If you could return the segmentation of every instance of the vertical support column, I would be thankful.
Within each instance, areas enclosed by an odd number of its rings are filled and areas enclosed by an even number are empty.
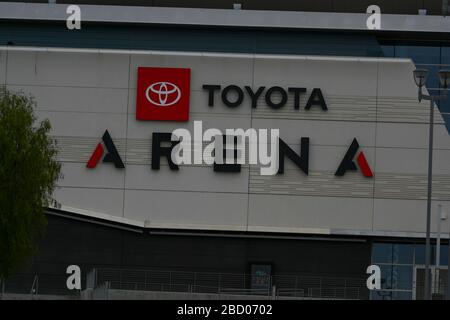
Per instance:
[[[440,272],[439,268],[440,264],[440,244],[441,232],[442,212],[442,205],[440,204],[438,205],[437,220],[437,230],[436,255],[436,259],[435,266],[436,264],[435,273],[435,286],[434,286],[437,293],[441,292],[440,291]]]
[[[431,206],[432,184],[432,173],[433,151],[433,141],[434,119],[434,106],[433,99],[431,96],[430,101],[430,108],[429,141],[429,148],[428,171],[428,179],[427,202],[426,232],[425,264],[425,285],[424,296],[425,300],[431,300],[431,285],[430,272],[431,252],[430,237],[431,215]]]

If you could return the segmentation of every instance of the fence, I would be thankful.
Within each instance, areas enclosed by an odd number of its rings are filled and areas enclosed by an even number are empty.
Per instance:
[[[365,283],[365,279],[352,278],[318,277],[299,275],[277,275],[271,276],[244,274],[222,273],[194,272],[147,270],[138,270],[103,268],[94,268],[86,275],[83,287],[95,289],[96,293],[106,296],[109,289],[171,292],[188,293],[202,293],[232,295],[255,295],[278,298],[302,298],[353,299],[367,299],[369,295]],[[0,285],[0,297],[2,293],[29,294],[32,299],[36,294],[74,296],[81,294],[79,290],[68,290],[66,286],[67,275],[44,275],[20,274],[9,278]]]
[[[40,294],[51,295],[62,295],[66,296],[69,295],[73,296],[81,294],[79,290],[69,290],[66,285],[67,275],[62,275],[30,274],[16,274],[3,281],[3,282],[0,286],[0,298],[4,293],[13,294],[29,294],[31,298]]]
[[[272,276],[243,274],[194,272],[114,269],[100,268],[91,270],[87,277],[87,287],[96,288],[108,282],[108,289],[178,292],[249,295],[258,295],[280,297],[295,297],[341,299],[368,299],[368,292],[364,279],[352,278],[318,277],[295,275],[276,275]]]

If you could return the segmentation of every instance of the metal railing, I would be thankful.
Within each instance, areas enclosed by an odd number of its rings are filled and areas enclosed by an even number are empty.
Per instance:
[[[81,294],[79,290],[69,290],[66,285],[67,276],[65,275],[30,274],[16,274],[3,281],[0,287],[1,294],[17,294],[28,295],[31,299],[39,295],[62,295],[67,296],[69,295],[73,296]]]
[[[368,299],[369,294],[365,284],[365,279],[353,278],[323,277],[304,275],[277,275],[271,276],[229,273],[193,272],[150,270],[138,270],[103,268],[94,268],[86,275],[83,289],[89,288],[94,290],[96,295],[107,297],[110,290],[158,291],[162,292],[248,296],[257,296],[276,299],[280,298],[349,299]],[[39,295],[54,295],[75,296],[81,293],[77,290],[68,290],[66,284],[66,275],[19,274],[6,279],[0,286],[1,293],[29,295],[32,299]]]
[[[234,295],[254,295],[281,298],[302,298],[353,299],[368,299],[368,291],[365,285],[365,279],[359,278],[345,278],[292,275],[259,276],[248,274],[170,271],[150,270],[139,270],[119,269],[100,268],[91,270],[87,277],[87,287],[96,288],[107,283],[109,289],[118,290],[159,291],[169,292],[225,294]]]

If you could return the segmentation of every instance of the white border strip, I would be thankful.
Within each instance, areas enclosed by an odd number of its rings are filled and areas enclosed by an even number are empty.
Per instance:
[[[61,207],[49,207],[52,209],[60,210],[64,212],[73,213],[82,216],[104,220],[112,222],[115,222],[131,226],[145,228],[146,226],[144,222],[139,221],[126,218],[98,212],[82,209],[72,207],[64,205],[59,206]]]
[[[367,236],[383,238],[391,237],[412,238],[426,238],[426,232],[400,231],[388,231],[356,230],[336,229],[332,229],[330,234],[334,235],[357,236]],[[449,239],[449,234],[447,233],[441,232],[441,239]],[[433,232],[429,235],[433,239],[437,238],[437,233]]]
[[[425,232],[393,231],[380,231],[364,230],[342,229],[312,228],[303,228],[255,227],[253,226],[246,231],[251,232],[266,232],[268,238],[279,238],[288,237],[292,234],[342,236],[372,237],[383,238],[425,238]],[[62,205],[58,208],[53,206],[51,208],[63,211],[62,216],[64,212],[73,213],[83,217],[100,219],[105,222],[114,222],[130,226],[146,229],[150,228],[155,229],[172,229],[180,231],[172,231],[172,233],[182,233],[187,231],[196,232],[212,231],[214,232],[221,231],[225,232],[229,231],[234,232],[238,231],[245,232],[241,226],[234,229],[230,229],[226,227],[222,228],[215,226],[181,225],[172,223],[160,224],[147,224],[143,222],[131,219],[93,211]],[[449,235],[441,232],[441,239],[448,239]],[[437,238],[437,233],[432,233],[431,238]],[[277,236],[272,233],[282,233],[283,235]],[[156,234],[160,231],[155,231],[151,232]],[[229,235],[238,237],[240,235]]]
[[[7,46],[0,46],[0,50],[15,52],[39,52],[70,53],[111,54],[134,55],[163,55],[180,56],[201,57],[224,58],[222,57],[231,58],[266,59],[316,61],[332,61],[355,62],[382,62],[405,63],[412,63],[412,60],[408,58],[395,58],[373,57],[332,56],[310,55],[300,55],[268,54],[254,54],[232,53],[213,52],[183,51],[144,50],[109,49],[91,48],[75,48],[53,47]]]

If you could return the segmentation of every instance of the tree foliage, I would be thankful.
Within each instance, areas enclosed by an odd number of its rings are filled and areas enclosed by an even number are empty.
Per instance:
[[[21,93],[17,94],[9,91],[4,87],[0,87],[0,279],[5,278],[20,267],[36,250],[36,242],[43,232],[47,223],[44,208],[58,203],[51,196],[60,174],[60,165],[56,160],[57,151],[56,141],[48,136],[51,126],[48,120],[38,123],[33,111],[35,104],[34,99]]]

